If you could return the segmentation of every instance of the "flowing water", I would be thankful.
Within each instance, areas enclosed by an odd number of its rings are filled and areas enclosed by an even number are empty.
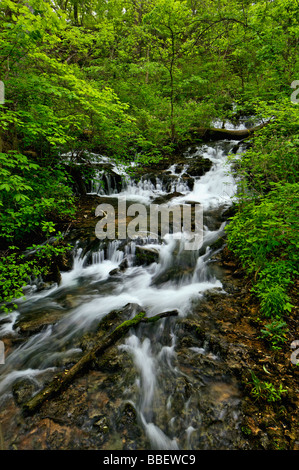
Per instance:
[[[22,378],[31,378],[38,390],[69,358],[73,361],[82,354],[77,340],[87,332],[94,331],[100,320],[113,310],[121,309],[128,304],[140,306],[148,316],[177,309],[180,319],[189,317],[194,303],[198,304],[205,294],[212,289],[224,292],[223,286],[210,260],[214,252],[213,243],[223,235],[225,223],[223,213],[232,203],[236,190],[236,184],[230,172],[227,156],[236,142],[223,141],[200,146],[185,154],[185,164],[178,169],[174,163],[167,171],[168,180],[159,175],[155,179],[143,177],[138,183],[128,177],[117,192],[111,179],[106,187],[106,196],[149,205],[155,198],[176,192],[169,204],[200,203],[204,209],[203,244],[199,251],[184,251],[184,239],[175,239],[170,236],[164,240],[120,240],[98,241],[91,249],[81,240],[77,240],[74,249],[73,269],[62,273],[61,283],[40,291],[34,284],[27,287],[26,300],[19,300],[17,310],[0,318],[0,338],[12,335],[15,339],[22,336],[17,327],[20,318],[32,318],[45,312],[60,318],[11,348],[1,369],[0,392],[2,407],[11,393],[13,384]],[[148,441],[150,449],[192,449],[192,438],[200,428],[204,420],[191,393],[183,400],[180,411],[173,404],[174,400],[178,401],[178,388],[172,390],[170,385],[189,379],[186,370],[181,370],[177,355],[177,331],[175,318],[161,320],[149,331],[146,326],[132,331],[119,346],[119,352],[128,354],[134,365],[134,383],[127,384],[123,399],[129,401],[134,408]],[[201,177],[195,177],[191,189],[185,177],[190,163],[197,159],[199,155],[212,162],[211,169]],[[138,262],[137,252],[153,254],[154,258],[145,264]],[[195,358],[210,353],[203,347],[194,347],[189,349]],[[92,194],[103,194],[103,188],[94,183],[91,189]],[[234,402],[231,413],[236,413]],[[217,357],[213,355],[212,359],[217,363]],[[164,407],[162,419],[160,408]]]

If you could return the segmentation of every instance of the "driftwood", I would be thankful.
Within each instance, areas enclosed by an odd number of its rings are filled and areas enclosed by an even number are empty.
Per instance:
[[[263,123],[249,129],[237,130],[233,130],[221,128],[203,128],[199,127],[197,128],[193,128],[190,130],[192,135],[197,136],[205,140],[218,140],[225,139],[238,140],[242,140],[251,136],[257,131],[263,128],[270,121]]]
[[[31,414],[38,410],[43,403],[59,393],[69,385],[74,379],[87,370],[95,359],[103,354],[106,350],[112,346],[129,331],[130,328],[140,323],[153,323],[165,317],[175,316],[179,315],[177,310],[172,310],[174,311],[163,312],[152,317],[146,317],[144,312],[139,313],[132,319],[124,322],[104,338],[92,349],[81,357],[81,359],[68,370],[56,375],[52,381],[23,405],[23,409],[26,414]]]

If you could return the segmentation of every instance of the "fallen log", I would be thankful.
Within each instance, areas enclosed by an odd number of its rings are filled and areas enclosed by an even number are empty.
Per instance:
[[[178,311],[177,310],[173,310],[171,311],[163,312],[159,314],[157,314],[151,317],[145,317],[141,319],[141,322],[146,323],[153,323],[161,319],[162,318],[164,318],[172,316],[176,316],[178,315]]]
[[[163,318],[171,316],[178,316],[178,310],[172,310],[174,311],[163,312],[152,317],[145,317],[145,313],[143,312],[138,313],[135,317],[122,323],[109,334],[105,337],[94,347],[88,352],[81,357],[81,359],[68,370],[65,370],[54,377],[52,381],[23,405],[23,410],[25,414],[31,414],[38,410],[44,402],[48,400],[62,391],[77,377],[81,374],[84,373],[96,358],[103,354],[106,350],[112,346],[122,337],[128,332],[130,328],[139,324],[140,323],[153,323]]]
[[[257,131],[261,129],[270,121],[263,123],[249,129],[236,130],[232,129],[216,128],[204,128],[200,127],[196,128],[195,127],[190,129],[191,134],[195,136],[199,137],[204,140],[219,140],[223,139],[238,140],[242,140],[251,136]]]

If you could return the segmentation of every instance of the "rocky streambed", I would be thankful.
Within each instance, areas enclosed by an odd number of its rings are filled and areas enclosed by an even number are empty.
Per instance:
[[[178,436],[182,449],[207,450],[297,449],[298,398],[297,389],[298,372],[290,362],[290,351],[286,348],[273,354],[258,337],[258,307],[252,299],[242,273],[230,254],[224,250],[215,262],[223,271],[223,280],[227,293],[223,294],[216,290],[207,291],[204,299],[195,307],[192,316],[180,320],[169,318],[162,335],[167,338],[174,327],[176,331],[176,363],[184,375],[175,378],[171,373],[163,378],[163,388],[172,400],[165,404],[162,397],[156,398],[161,404],[156,411],[161,428]],[[116,344],[84,374],[80,376],[60,395],[44,403],[41,409],[29,416],[23,413],[22,407],[40,386],[29,378],[17,379],[12,388],[12,395],[6,399],[0,413],[4,448],[17,450],[94,449],[110,450],[125,449],[147,449],[151,445],[138,416],[132,397],[139,394],[134,363],[129,353],[120,347],[122,341]],[[139,310],[140,306],[129,304],[124,309],[113,311],[99,324],[96,332],[87,334],[78,340],[78,346],[84,351],[93,347],[96,341],[130,317],[133,311]],[[275,384],[283,383],[289,393],[278,403],[271,403],[255,400],[251,395],[251,370],[262,380],[269,380]],[[137,327],[146,330],[145,336],[151,334],[159,341],[159,324]],[[14,340],[8,336],[5,344],[14,346]],[[64,366],[71,367],[72,360]]]

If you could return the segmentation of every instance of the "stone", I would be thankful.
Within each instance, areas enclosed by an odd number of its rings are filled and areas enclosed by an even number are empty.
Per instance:
[[[37,384],[32,382],[32,380],[25,378],[13,384],[12,390],[13,396],[17,404],[20,405],[26,402],[33,394],[38,388]]]

